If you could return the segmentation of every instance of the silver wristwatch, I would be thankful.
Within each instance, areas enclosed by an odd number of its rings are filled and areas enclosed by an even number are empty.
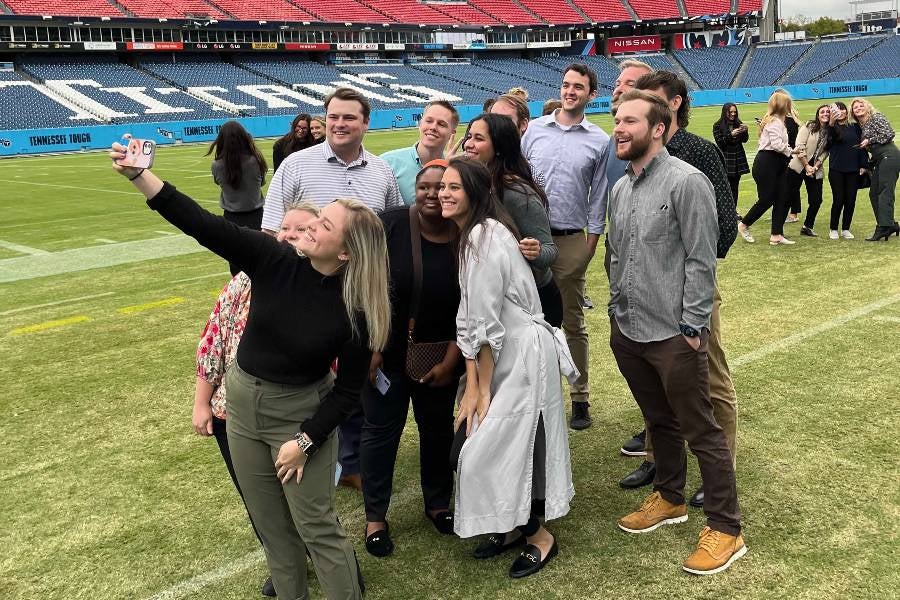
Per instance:
[[[314,453],[315,449],[315,444],[311,440],[305,433],[301,431],[295,434],[294,438],[297,443],[300,450],[308,457]]]

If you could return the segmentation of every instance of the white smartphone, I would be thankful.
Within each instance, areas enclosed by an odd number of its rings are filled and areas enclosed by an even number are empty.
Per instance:
[[[126,153],[125,157],[115,162],[120,166],[146,169],[152,167],[155,155],[155,144],[154,140],[134,138],[124,138],[121,142],[126,148]]]
[[[389,380],[380,369],[376,369],[375,380],[375,387],[382,395],[386,394],[391,384]]]

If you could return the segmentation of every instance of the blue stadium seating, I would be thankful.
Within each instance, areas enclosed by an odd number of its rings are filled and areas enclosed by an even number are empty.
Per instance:
[[[565,67],[574,62],[581,62],[589,66],[597,73],[598,79],[598,87],[601,94],[606,94],[610,93],[619,74],[618,63],[604,56],[582,55],[576,55],[574,56],[545,57],[535,58],[536,61],[560,73]],[[561,74],[559,77],[561,81]]]
[[[872,47],[854,59],[815,81],[842,81],[862,79],[871,79],[894,78],[900,77],[900,36],[892,35]]]
[[[722,89],[730,87],[747,53],[747,46],[727,46],[715,47],[700,50],[688,49],[674,51],[674,57],[684,68],[702,89]]]
[[[218,110],[159,79],[129,66],[100,56],[39,56],[31,55],[22,62],[22,69],[42,81],[59,95],[80,105],[85,103],[74,94],[81,94],[107,109],[86,107],[108,121],[121,123],[214,118],[228,115],[224,111]],[[157,102],[162,103],[152,108],[129,97],[121,92],[143,94],[150,103]],[[63,81],[84,83],[62,84]]]
[[[786,84],[799,84],[811,82],[825,73],[884,39],[879,36],[867,36],[865,37],[853,38],[837,41],[824,41],[810,51],[794,72],[781,83]]]
[[[25,79],[14,72],[2,71],[0,75],[0,130],[25,129],[34,129],[58,126],[97,125],[101,122],[97,119],[71,119],[76,113],[72,110],[52,100],[38,90]],[[14,85],[4,85],[4,82],[19,82]]]
[[[798,43],[794,44],[780,44],[755,47],[750,57],[747,69],[742,80],[737,83],[742,87],[758,87],[772,85],[811,47],[811,43]]]

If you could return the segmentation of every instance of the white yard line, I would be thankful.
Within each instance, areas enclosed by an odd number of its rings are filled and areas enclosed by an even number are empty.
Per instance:
[[[0,316],[4,316],[17,313],[42,308],[70,304],[85,300],[109,296],[114,294],[117,292],[105,292],[96,294],[89,295],[55,301],[41,304],[25,306],[0,312]]]
[[[14,180],[0,179],[0,183],[9,183],[31,185],[66,189],[70,189],[82,191],[90,191],[104,193],[110,193],[118,195],[132,195],[143,196],[143,194],[139,192],[120,191],[116,190],[106,189],[91,188],[58,184],[41,183],[32,181]]]
[[[100,242],[106,244],[112,244],[119,243],[115,240],[112,240],[107,238],[95,238],[95,241]]]
[[[96,215],[85,215],[77,217],[61,218],[42,221],[0,225],[0,229],[7,229],[46,225],[55,223],[73,221],[95,218],[101,218],[106,219],[112,216],[131,214],[136,215],[140,213],[145,214],[147,210],[136,209],[124,211],[118,211]]]
[[[900,323],[900,317],[892,316],[883,316],[879,315],[872,318],[877,321],[895,323]]]
[[[0,248],[4,248],[10,250],[24,254],[33,255],[45,255],[50,253],[47,251],[18,244],[0,239]]]
[[[731,368],[736,369],[766,357],[772,354],[800,344],[808,339],[841,326],[851,321],[879,310],[887,306],[900,302],[900,294],[894,294],[858,308],[830,320],[775,341],[735,358],[729,361]]]

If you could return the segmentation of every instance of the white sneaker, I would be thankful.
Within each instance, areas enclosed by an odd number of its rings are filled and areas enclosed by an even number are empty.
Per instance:
[[[829,239],[834,240],[838,240],[840,236],[838,231],[836,230],[830,230],[829,237]]]
[[[853,239],[856,237],[848,230],[842,230],[841,233],[841,237],[848,240]]]

